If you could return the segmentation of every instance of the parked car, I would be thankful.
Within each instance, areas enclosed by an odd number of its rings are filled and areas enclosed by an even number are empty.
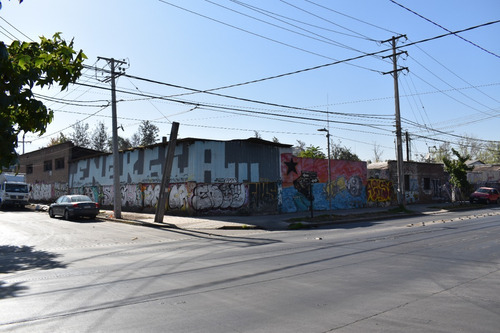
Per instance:
[[[499,203],[500,199],[500,195],[497,189],[486,187],[480,187],[474,192],[470,195],[470,203],[473,203],[480,202],[488,204],[489,203]]]
[[[99,212],[99,204],[95,202],[89,197],[85,195],[63,195],[57,199],[55,203],[51,204],[48,211],[50,217],[53,218],[57,215],[61,216],[67,220],[77,217],[84,217],[95,218]]]

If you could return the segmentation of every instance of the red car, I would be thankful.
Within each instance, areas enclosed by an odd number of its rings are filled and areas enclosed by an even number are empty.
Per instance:
[[[491,203],[496,203],[498,204],[500,199],[500,195],[497,189],[486,187],[480,187],[480,188],[475,191],[475,192],[471,194],[469,199],[471,204],[472,203],[481,202],[486,204]]]

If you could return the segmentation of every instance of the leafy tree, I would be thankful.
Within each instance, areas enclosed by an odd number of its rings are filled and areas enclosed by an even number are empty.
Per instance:
[[[429,148],[430,159],[435,162],[443,162],[444,159],[450,159],[452,156],[451,149],[452,151],[451,145],[449,142],[445,142],[438,146],[440,147],[436,147],[434,146]]]
[[[53,119],[53,112],[46,107],[42,102],[34,97],[32,89],[36,87],[50,87],[57,82],[62,90],[66,89],[69,84],[73,83],[80,77],[83,66],[83,62],[86,57],[81,50],[77,53],[73,48],[73,41],[68,43],[60,37],[60,33],[56,33],[51,40],[41,36],[41,43],[33,42],[29,43],[16,41],[7,46],[4,42],[0,42],[0,138],[0,166],[9,166],[18,158],[15,149],[18,145],[18,137],[19,132],[45,133],[47,126]]]
[[[331,158],[334,159],[341,160],[360,161],[360,158],[354,153],[352,153],[350,149],[344,146],[342,146],[340,142],[336,144],[335,143],[331,143],[331,148],[330,146],[331,154]]]
[[[305,150],[306,143],[302,141],[298,140],[297,141],[297,145],[292,147],[293,154],[297,156],[302,152]]]
[[[129,139],[118,136],[118,144],[119,150],[125,150],[133,147]]]
[[[0,10],[2,7],[2,3],[0,0]],[[24,0],[19,0],[19,3],[22,3],[23,1]]]
[[[118,150],[125,150],[133,147],[130,140],[129,139],[118,136]],[[110,147],[110,152],[112,149],[113,143],[112,138],[108,138],[108,147]]]
[[[322,152],[321,151],[319,147],[310,145],[309,147],[302,151],[297,155],[299,157],[306,158],[325,159],[326,157],[324,153]]]
[[[139,145],[142,146],[146,146],[154,144],[157,140],[159,131],[159,128],[148,120],[143,120],[139,126],[139,127],[136,138],[132,137],[132,140],[134,144],[139,138]]]
[[[100,151],[109,151],[109,144],[108,139],[107,128],[103,122],[98,122],[98,123],[95,128],[92,135],[90,145],[92,149]]]
[[[141,145],[141,137],[139,133],[137,132],[132,135],[130,142],[132,146],[133,147],[137,147]]]
[[[490,164],[500,164],[500,142],[491,142],[487,144],[477,158],[485,163]]]
[[[443,159],[444,166],[445,171],[450,174],[450,182],[453,187],[455,194],[457,189],[460,201],[464,200],[463,199],[463,195],[467,193],[470,189],[470,185],[467,179],[467,172],[473,170],[475,166],[467,166],[466,161],[470,159],[470,155],[463,156],[456,150],[452,148],[452,153],[456,156],[457,160],[451,160],[447,158]]]
[[[466,135],[464,135],[462,139],[458,142],[459,150],[458,150],[462,156],[469,155],[471,160],[472,159],[479,159],[479,157],[484,149],[485,148],[483,143],[476,138],[472,136]]]
[[[91,141],[89,137],[89,125],[90,124],[86,123],[77,122],[76,124],[72,126],[74,131],[70,136],[71,141],[77,146],[81,147],[90,148],[91,146]]]
[[[62,132],[61,134],[60,132],[59,137],[55,137],[51,138],[47,146],[48,147],[50,147],[59,144],[64,143],[68,141],[70,141]]]

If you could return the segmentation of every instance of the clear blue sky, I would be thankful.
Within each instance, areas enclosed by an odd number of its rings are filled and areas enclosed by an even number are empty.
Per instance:
[[[0,15],[0,36],[7,44],[14,38],[26,40],[61,32],[66,40],[74,39],[76,48],[85,51],[90,66],[105,67],[106,63],[97,60],[97,56],[128,60],[127,74],[168,84],[201,90],[207,90],[277,76],[389,49],[390,45],[379,42],[404,33],[409,39],[398,42],[409,55],[399,57],[398,65],[410,68],[399,77],[403,131],[408,131],[412,139],[412,155],[426,153],[430,147],[442,143],[431,139],[458,141],[453,135],[466,135],[485,140],[499,140],[500,92],[500,22],[458,34],[465,39],[452,35],[412,45],[408,44],[456,31],[500,20],[500,2],[496,0],[396,1],[414,13],[388,0],[358,0],[348,1],[304,0],[216,1],[188,0],[108,1],[26,0],[22,3],[4,0]],[[394,89],[392,76],[381,74],[392,70],[388,52],[241,86],[213,91],[224,96],[201,93],[178,96],[190,91],[126,77],[119,77],[117,89],[150,96],[169,96],[170,101],[154,99],[126,93],[117,93],[119,122],[125,130],[119,134],[131,138],[141,120],[152,120],[166,137],[170,133],[172,120],[180,123],[179,136],[226,140],[253,137],[256,130],[263,139],[272,140],[274,136],[282,143],[295,144],[299,140],[326,150],[326,137],[317,129],[328,127],[334,140],[349,148],[365,160],[374,159],[373,148],[376,143],[383,152],[382,159],[394,159]],[[104,121],[111,135],[111,107],[101,109],[110,99],[110,91],[76,84],[61,93],[57,88],[40,92],[47,96],[55,96],[58,102],[45,102],[56,114],[45,136],[26,135],[26,152],[45,146],[52,135],[72,133],[71,124],[84,119],[93,130],[98,121]],[[109,84],[99,81],[101,74],[88,69],[80,82],[86,85],[109,88]]]

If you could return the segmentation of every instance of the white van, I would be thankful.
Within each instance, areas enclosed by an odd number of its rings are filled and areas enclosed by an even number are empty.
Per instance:
[[[18,206],[23,207],[29,204],[29,185],[25,181],[25,174],[20,174],[6,173],[4,172],[0,174],[0,209],[6,206]]]

